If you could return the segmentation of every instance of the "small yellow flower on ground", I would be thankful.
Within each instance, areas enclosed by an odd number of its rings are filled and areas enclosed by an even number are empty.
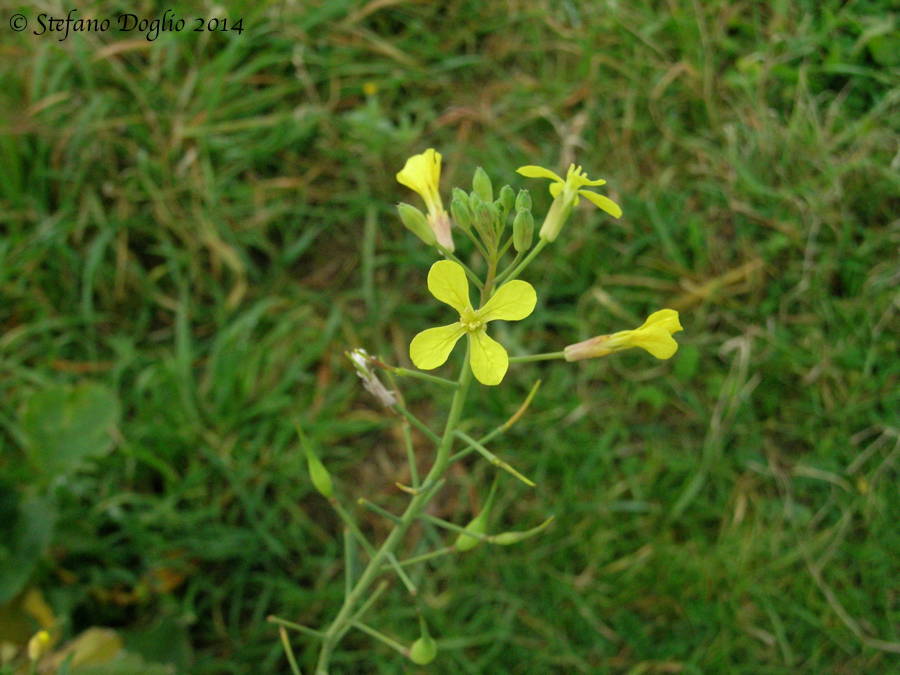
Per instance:
[[[570,164],[565,180],[550,169],[534,165],[529,165],[518,168],[517,172],[521,175],[532,178],[547,178],[552,181],[549,190],[554,199],[540,232],[540,237],[550,242],[554,241],[568,218],[572,208],[580,202],[579,196],[583,196],[599,208],[616,218],[623,214],[620,206],[607,197],[588,190],[580,189],[586,186],[599,186],[606,183],[604,179],[591,180],[579,165]]]
[[[610,335],[601,335],[582,342],[566,346],[564,350],[565,360],[570,361],[599,357],[634,347],[642,348],[658,359],[669,359],[677,352],[678,345],[671,334],[683,330],[677,311],[672,309],[662,309],[651,314],[638,329],[621,331]]]
[[[398,182],[418,193],[425,202],[428,213],[428,222],[439,244],[452,252],[454,248],[451,232],[451,222],[449,216],[443,207],[439,191],[439,186],[441,167],[441,154],[430,148],[423,153],[409,157],[404,167],[396,176]]]
[[[536,305],[537,295],[532,285],[522,280],[514,280],[500,286],[484,306],[477,310],[473,309],[470,302],[468,284],[463,267],[454,261],[440,261],[433,264],[428,275],[428,288],[435,298],[453,307],[460,315],[459,321],[449,325],[425,330],[415,336],[410,345],[410,358],[417,367],[424,370],[431,370],[445,363],[458,340],[464,335],[468,337],[470,349],[470,363],[473,374],[483,385],[496,385],[501,382],[508,368],[508,356],[505,348],[486,334],[486,324],[493,320],[520,320],[530,315]]]

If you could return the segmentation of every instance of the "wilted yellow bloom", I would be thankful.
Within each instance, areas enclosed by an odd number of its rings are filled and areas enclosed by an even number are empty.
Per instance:
[[[599,208],[618,219],[623,213],[618,204],[603,195],[582,188],[586,186],[600,186],[606,183],[604,179],[591,180],[579,165],[570,164],[565,180],[554,172],[543,167],[532,165],[522,166],[516,171],[521,175],[532,178],[547,178],[553,181],[549,187],[549,191],[554,198],[540,232],[540,238],[553,242],[573,209],[580,201],[579,196],[583,196]]]
[[[454,248],[451,232],[451,222],[449,216],[443,207],[439,191],[439,186],[441,167],[441,154],[430,148],[423,153],[410,157],[401,171],[396,174],[397,181],[418,193],[425,202],[428,213],[428,221],[438,243],[445,248],[452,252]]]
[[[671,309],[663,309],[651,314],[638,329],[621,331],[610,335],[601,335],[582,342],[566,346],[564,350],[565,360],[572,361],[599,357],[634,347],[640,347],[659,359],[667,359],[673,356],[677,350],[678,344],[672,336],[673,333],[684,330],[679,321],[678,311]]]

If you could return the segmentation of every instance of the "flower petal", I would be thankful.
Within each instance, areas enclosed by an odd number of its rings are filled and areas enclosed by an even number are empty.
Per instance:
[[[670,333],[681,332],[683,328],[680,323],[678,311],[671,309],[662,309],[650,314],[644,323],[638,330],[645,329],[651,327],[662,327]]]
[[[666,328],[659,326],[652,326],[652,327],[640,329],[633,331],[627,331],[630,335],[627,340],[630,345],[642,348],[658,359],[669,359],[675,354],[678,348],[678,344]]]
[[[441,155],[431,147],[422,153],[408,158],[403,169],[396,174],[397,181],[415,191],[428,201],[433,193],[436,193],[440,177]]]
[[[416,367],[425,370],[433,369],[445,363],[449,355],[459,338],[464,334],[465,330],[460,323],[456,323],[450,325],[428,329],[417,334],[410,343],[409,354],[412,361]]]
[[[535,165],[527,165],[518,168],[516,171],[521,175],[531,178],[545,178],[562,183],[564,182],[562,178],[551,170]]]
[[[502,345],[488,336],[483,329],[469,334],[470,352],[470,365],[475,378],[484,385],[490,386],[500,384],[507,370],[509,362],[507,352]]]
[[[454,261],[444,260],[433,263],[428,275],[428,286],[429,290],[435,298],[451,306],[461,314],[471,308],[468,285],[463,267]]]
[[[607,197],[587,190],[581,190],[577,193],[590,201],[599,208],[617,218],[621,217],[622,211],[619,205]]]
[[[483,321],[502,320],[514,321],[523,319],[533,312],[537,299],[535,288],[530,283],[520,280],[514,280],[500,286],[484,306],[477,311],[477,317]]]
[[[555,198],[561,193],[564,187],[564,184],[560,182],[554,182],[549,185],[549,190],[552,197]]]

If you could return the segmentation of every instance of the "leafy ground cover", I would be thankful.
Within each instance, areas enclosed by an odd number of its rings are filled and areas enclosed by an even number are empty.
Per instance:
[[[393,179],[406,157],[429,146],[444,153],[444,186],[466,184],[478,164],[496,181],[533,189],[538,213],[550,195],[513,173],[521,164],[580,165],[604,178],[626,215],[615,222],[586,207],[529,273],[541,299],[531,319],[503,327],[503,343],[519,353],[560,350],[565,344],[639,324],[648,311],[667,305],[682,312],[681,352],[663,365],[636,352],[594,362],[515,365],[508,386],[475,397],[486,430],[507,418],[539,377],[543,383],[531,410],[501,446],[539,488],[513,487],[499,498],[503,526],[537,522],[553,512],[555,526],[520,548],[478,549],[435,566],[420,582],[442,652],[433,673],[888,672],[898,653],[897,341],[898,81],[897,12],[886,2],[451,2],[229,3],[229,16],[244,16],[243,33],[169,33],[150,43],[138,35],[81,33],[61,41],[1,27],[0,40],[0,432],[4,526],[2,565],[9,615],[27,578],[70,638],[95,625],[114,628],[134,654],[190,673],[288,672],[269,613],[314,625],[327,619],[341,600],[339,524],[310,484],[291,420],[299,415],[344,491],[391,507],[404,463],[396,424],[361,389],[342,351],[359,345],[401,364],[411,335],[440,321],[423,284],[431,256],[401,226],[392,205],[412,196]],[[70,423],[98,407],[115,417],[115,432],[81,468],[49,464],[34,440],[55,410],[78,410],[53,422],[76,436]],[[403,672],[396,656],[361,634],[346,641],[338,672]],[[476,463],[461,465],[439,515],[463,523],[489,471]],[[399,588],[378,609],[378,623],[404,639],[415,615]],[[418,382],[404,388],[411,408],[436,424],[446,401]],[[5,640],[21,643],[25,627],[5,618]],[[101,1],[97,17],[127,9]],[[365,516],[365,530],[378,534],[384,524]]]

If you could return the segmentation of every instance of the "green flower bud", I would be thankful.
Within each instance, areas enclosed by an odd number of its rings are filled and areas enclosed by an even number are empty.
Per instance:
[[[430,226],[426,217],[420,210],[413,206],[406,203],[398,203],[397,209],[403,225],[429,246],[433,246],[436,242],[435,234]]]
[[[426,665],[432,662],[436,656],[437,652],[437,644],[435,640],[429,636],[422,636],[413,643],[409,651],[409,657],[412,662],[418,665]]]
[[[474,225],[484,243],[490,247],[496,242],[496,234],[494,229],[494,225],[498,216],[497,210],[493,203],[486,203],[476,196],[470,199],[470,206],[473,206]]]
[[[457,187],[454,187],[451,192],[451,201],[456,200],[460,200],[466,207],[470,207],[469,200],[469,195],[463,190]]]
[[[473,191],[485,202],[493,202],[493,190],[491,181],[486,172],[480,167],[478,167],[475,172],[473,178]]]
[[[513,224],[513,246],[517,252],[527,251],[531,246],[533,238],[534,224],[534,220],[530,210],[522,210],[517,212]]]
[[[468,204],[468,199],[464,192],[459,191],[463,196],[462,198],[455,194],[451,202],[450,210],[453,221],[456,225],[465,231],[469,231],[472,226],[472,214]]]
[[[529,211],[532,207],[532,199],[530,193],[527,189],[520,189],[515,201],[515,207],[516,211]]]
[[[499,200],[503,210],[507,214],[511,212],[516,201],[516,196],[514,190],[508,185],[504,185],[499,194]]]

